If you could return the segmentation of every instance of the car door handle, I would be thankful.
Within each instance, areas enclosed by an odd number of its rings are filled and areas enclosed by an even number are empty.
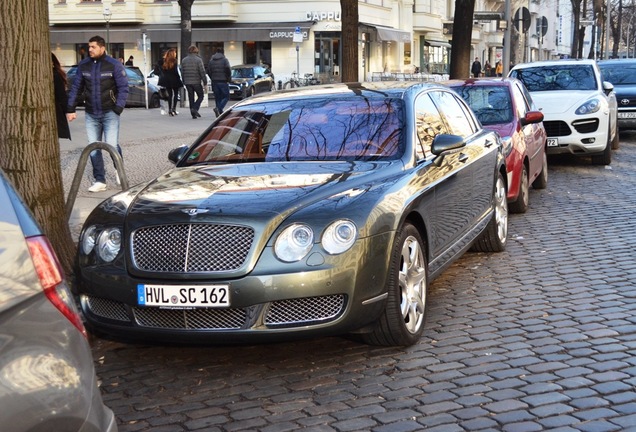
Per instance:
[[[467,162],[469,158],[466,154],[462,153],[461,152],[458,158],[458,159],[460,162],[465,163]]]

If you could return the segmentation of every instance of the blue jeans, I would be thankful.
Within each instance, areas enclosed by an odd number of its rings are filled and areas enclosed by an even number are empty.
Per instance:
[[[225,106],[229,100],[229,86],[227,82],[213,81],[212,84],[216,108],[222,113]]]
[[[87,113],[85,115],[86,131],[89,144],[98,141],[103,141],[115,147],[122,157],[122,151],[118,143],[120,119],[119,115],[112,111],[108,111],[101,116],[97,116]],[[103,159],[101,150],[94,150],[90,155],[95,181],[105,183],[105,172]]]

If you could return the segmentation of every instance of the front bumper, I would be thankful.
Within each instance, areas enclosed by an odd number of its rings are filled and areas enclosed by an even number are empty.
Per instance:
[[[578,117],[566,120],[559,119],[555,120],[545,119],[544,124],[547,134],[547,154],[562,154],[567,153],[575,155],[588,155],[602,153],[608,144],[609,122],[608,116],[601,113],[599,116],[583,118]]]
[[[80,269],[80,301],[89,329],[124,339],[149,339],[168,342],[218,342],[222,343],[273,340],[295,337],[341,334],[358,329],[376,320],[384,308],[385,289],[392,234],[387,233],[358,241],[350,251],[339,256],[317,256],[315,251],[305,259],[304,271],[269,274],[264,270],[275,264],[280,271],[280,263],[273,263],[265,251],[257,266],[246,276],[234,279],[201,279],[163,280],[135,277],[124,271],[117,271],[111,267],[89,266]],[[225,284],[229,287],[231,307],[227,308],[201,308],[181,309],[138,306],[137,301],[137,285],[150,283],[189,286],[216,284]]]

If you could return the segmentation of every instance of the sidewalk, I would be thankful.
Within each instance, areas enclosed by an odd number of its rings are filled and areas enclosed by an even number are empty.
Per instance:
[[[120,128],[120,144],[122,148],[125,172],[130,186],[149,181],[167,171],[173,166],[167,159],[168,152],[172,149],[184,145],[190,145],[211,123],[216,118],[211,107],[202,107],[200,111],[202,118],[192,119],[188,108],[179,108],[180,115],[173,117],[160,115],[160,109],[127,108],[122,114]],[[105,199],[122,190],[115,182],[114,168],[107,153],[104,153],[106,172],[106,179],[109,189],[103,192],[91,193],[87,190],[93,181],[90,158],[87,163],[69,221],[69,225],[74,240],[77,241],[83,223],[92,210]],[[84,111],[80,109],[76,120],[70,123],[72,141],[60,140],[61,163],[65,197],[65,201],[69,199],[68,194],[75,174],[82,150],[88,144],[85,129]]]

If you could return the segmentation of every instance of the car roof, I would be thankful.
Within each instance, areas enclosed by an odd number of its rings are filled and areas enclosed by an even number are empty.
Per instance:
[[[521,63],[516,65],[511,69],[529,68],[533,67],[550,66],[554,66],[571,64],[588,65],[595,65],[597,64],[596,60],[590,59],[559,59],[557,60],[550,60],[536,61],[528,63]]]
[[[456,79],[443,81],[440,83],[452,87],[473,85],[478,86],[509,86],[515,82],[520,82],[518,79],[510,77],[487,77],[483,78]]]
[[[362,82],[338,83],[310,86],[259,94],[246,100],[245,104],[262,102],[283,100],[291,98],[336,97],[340,96],[343,98],[355,96],[378,99],[379,98],[404,98],[407,93],[412,92],[417,92],[428,89],[434,89],[449,90],[449,87],[436,83],[409,81],[376,81],[372,82]],[[237,107],[245,103],[240,102]]]
[[[239,65],[235,65],[230,68],[235,69],[246,68],[261,67],[266,68],[266,66],[259,64],[241,64]]]

